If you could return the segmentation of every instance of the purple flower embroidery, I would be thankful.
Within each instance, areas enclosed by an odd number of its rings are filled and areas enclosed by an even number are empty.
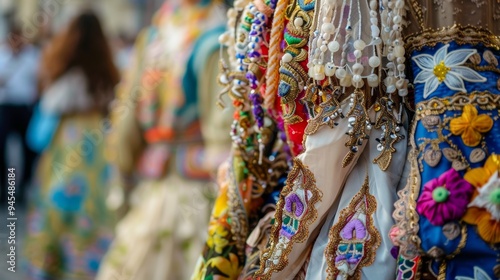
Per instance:
[[[452,168],[439,177],[428,182],[424,185],[424,189],[420,197],[417,202],[417,212],[427,218],[432,225],[440,226],[449,221],[461,218],[465,213],[473,191],[473,187],[468,182],[461,178],[460,174]]]
[[[349,221],[341,231],[340,234],[343,239],[352,240],[354,236],[353,234],[355,231],[356,237],[356,239],[361,240],[363,240],[366,236],[366,229],[363,223],[358,219],[354,219],[350,221]]]
[[[303,214],[304,210],[304,206],[301,200],[297,194],[293,193],[286,197],[285,202],[285,210],[289,212],[290,213],[294,213],[296,217],[300,217]],[[295,210],[294,212],[293,205],[295,205]]]

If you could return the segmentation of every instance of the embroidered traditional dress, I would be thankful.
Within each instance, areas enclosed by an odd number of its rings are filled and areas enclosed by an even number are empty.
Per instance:
[[[419,1],[409,1],[411,24],[406,32],[406,47],[410,60],[412,81],[414,85],[415,118],[411,136],[411,152],[409,158],[411,165],[410,178],[400,196],[394,216],[398,223],[390,233],[394,243],[399,246],[398,279],[500,279],[500,183],[498,179],[500,147],[497,140],[499,135],[500,53],[500,1]]]
[[[116,237],[107,255],[97,278],[101,280],[123,279],[150,280],[187,279],[194,268],[196,259],[206,235],[200,228],[206,227],[213,189],[210,181],[215,173],[217,165],[228,156],[229,137],[226,132],[230,126],[222,111],[212,106],[217,100],[218,87],[216,79],[219,44],[218,37],[223,30],[225,15],[223,7],[217,2],[192,4],[187,2],[179,3],[167,1],[156,17],[152,26],[144,30],[137,44],[132,72],[122,86],[113,116],[117,129],[110,143],[126,146],[115,154],[120,174],[128,178],[136,172],[140,180],[132,195],[130,210],[117,227]],[[121,141],[128,143],[117,144]]]
[[[50,145],[41,157],[37,174],[38,189],[33,198],[33,203],[28,213],[28,237],[25,244],[26,269],[29,279],[94,279],[100,263],[112,240],[114,218],[108,210],[105,203],[108,192],[110,169],[108,161],[104,157],[105,138],[109,127],[99,110],[92,110],[94,102],[87,91],[85,74],[79,69],[72,69],[59,79],[45,91],[41,101],[41,108],[46,112],[61,115],[61,119]]]
[[[229,55],[233,58],[223,70],[219,81],[227,83],[227,91],[237,110],[231,134],[233,138],[233,156],[223,173],[221,188],[209,227],[209,237],[193,279],[375,279],[391,279],[395,276],[396,261],[390,253],[392,246],[388,234],[394,222],[391,218],[397,190],[405,170],[407,118],[402,105],[406,95],[408,82],[404,73],[404,51],[401,33],[404,22],[405,6],[403,1],[328,1],[295,0],[270,1],[256,0],[249,4],[245,1],[237,1],[229,23],[229,34],[220,39],[229,47]]]

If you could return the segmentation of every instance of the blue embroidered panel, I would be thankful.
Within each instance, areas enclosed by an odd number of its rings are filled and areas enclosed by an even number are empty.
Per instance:
[[[426,183],[437,178],[455,166],[444,152],[448,148],[460,152],[469,164],[470,168],[483,167],[486,160],[491,154],[500,154],[500,142],[496,138],[500,137],[499,103],[488,103],[495,108],[484,109],[487,105],[479,102],[472,96],[483,94],[493,99],[500,94],[500,90],[497,84],[500,78],[500,67],[491,63],[492,56],[484,56],[492,54],[496,59],[500,61],[500,51],[489,49],[481,45],[460,45],[453,42],[447,44],[438,44],[434,47],[426,47],[412,53],[411,65],[415,81],[415,94],[416,114],[421,117],[417,124],[414,137],[419,153],[418,158],[421,178],[420,195],[424,189]],[[496,279],[493,272],[493,268],[497,263],[497,253],[491,245],[487,243],[478,235],[476,226],[467,224],[467,234],[466,245],[455,258],[447,261],[447,272],[446,279],[454,280],[457,276],[470,277],[475,280],[484,278],[473,278],[479,274],[487,275],[492,279]],[[484,134],[481,143],[473,147],[465,145],[463,138],[459,135],[454,135],[450,130],[450,120],[462,116],[464,104],[472,104],[477,110],[477,115],[485,114],[493,118],[493,125],[490,131]],[[445,255],[453,253],[457,248],[461,239],[461,234],[452,240],[448,239],[443,232],[443,225],[437,226],[432,224],[424,215],[420,215],[419,221],[421,244],[422,249],[427,252],[433,247],[437,247],[443,250]],[[485,157],[477,161],[471,161],[471,154],[479,148],[484,151]],[[463,179],[467,167],[462,166],[458,172]],[[439,263],[433,266],[435,272],[439,272]],[[432,100],[436,100],[436,107],[432,106]],[[457,109],[450,108],[454,104],[458,104]]]

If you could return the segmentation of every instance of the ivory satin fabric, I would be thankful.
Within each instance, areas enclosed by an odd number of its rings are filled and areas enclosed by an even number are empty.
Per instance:
[[[352,199],[361,189],[364,183],[365,176],[369,175],[369,188],[370,194],[376,198],[377,203],[377,207],[373,217],[374,224],[382,238],[381,243],[376,252],[375,261],[372,265],[361,269],[362,273],[362,279],[374,279],[375,274],[377,279],[384,280],[394,279],[396,265],[396,261],[392,256],[390,252],[392,245],[388,235],[390,229],[394,223],[392,213],[394,209],[393,205],[397,198],[396,192],[399,188],[399,182],[406,182],[406,178],[409,170],[405,170],[408,165],[406,163],[406,141],[400,141],[394,146],[398,152],[393,155],[392,162],[387,171],[383,171],[375,164],[373,164],[373,160],[379,153],[376,148],[378,143],[375,139],[377,138],[380,131],[373,129],[371,133],[369,143],[360,156],[356,165],[353,169],[348,177],[342,193],[335,203],[332,206],[319,235],[314,245],[308,267],[306,280],[327,279],[327,265],[325,257],[325,249],[328,243],[328,235],[331,228],[334,224],[338,222],[340,211],[348,206]],[[407,136],[407,129],[402,127],[401,134]]]
[[[323,194],[320,202],[315,206],[318,214],[317,218],[308,228],[309,235],[306,241],[302,243],[292,243],[293,248],[288,256],[288,264],[286,269],[272,274],[272,279],[294,279],[309,258],[306,279],[310,280],[323,279],[327,277],[325,253],[325,248],[328,242],[328,234],[330,229],[337,220],[339,212],[350,204],[350,200],[360,191],[367,173],[369,177],[370,193],[377,199],[377,207],[373,218],[376,227],[382,238],[382,243],[376,253],[375,263],[362,269],[363,279],[373,279],[373,275],[378,275],[377,280],[393,279],[396,267],[396,263],[390,252],[392,245],[388,237],[388,233],[394,222],[392,218],[393,205],[396,200],[396,194],[400,180],[402,180],[404,167],[406,163],[406,141],[402,140],[395,145],[397,152],[393,154],[392,162],[388,170],[384,172],[372,161],[379,153],[376,148],[378,143],[375,139],[380,136],[381,130],[373,128],[370,134],[370,140],[365,142],[350,165],[345,168],[341,167],[342,160],[349,150],[344,145],[347,139],[348,120],[345,118],[338,121],[339,125],[332,129],[326,126],[319,129],[315,134],[308,136],[305,142],[306,151],[297,157],[313,173],[316,181],[316,186]],[[371,120],[375,120],[375,112],[371,108],[368,112]],[[345,101],[342,108],[345,113],[349,110]],[[407,136],[407,129],[403,127],[400,133]],[[311,254],[306,253],[312,248]]]

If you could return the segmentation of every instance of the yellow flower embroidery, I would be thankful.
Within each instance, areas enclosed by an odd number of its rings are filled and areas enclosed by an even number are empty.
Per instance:
[[[446,78],[447,73],[451,70],[451,68],[446,66],[444,61],[442,61],[436,65],[433,70],[433,72],[436,77],[440,83],[443,82]]]
[[[470,170],[465,174],[464,179],[470,183],[477,188],[481,187],[488,182],[489,179],[495,172],[500,171],[500,155],[493,154],[489,156],[483,167],[474,168]]]
[[[482,239],[489,243],[496,243],[500,242],[500,222],[494,219],[491,213],[489,213],[486,208],[468,207],[467,211],[462,219],[469,224],[476,225],[478,233]],[[470,170],[465,174],[464,179],[477,188],[472,198],[472,202],[479,194],[478,190],[488,183],[490,177],[500,170],[500,155],[492,154],[487,160],[484,167],[475,168]]]
[[[220,226],[216,226],[214,230],[214,228],[209,229],[209,233],[210,235],[207,240],[207,243],[208,247],[213,248],[217,254],[222,254],[223,249],[229,244],[229,242],[226,237],[228,235],[228,231],[225,230],[224,227]]]
[[[463,111],[462,116],[452,119],[450,123],[450,130],[452,134],[456,135],[460,135],[465,145],[472,147],[479,145],[481,141],[482,137],[481,133],[485,133],[491,130],[493,125],[493,121],[490,116],[485,114],[479,115],[477,110],[474,106],[469,104],[465,106]]]
[[[224,280],[237,279],[240,273],[239,261],[237,255],[230,253],[229,255],[229,259],[227,259],[223,257],[216,257],[211,259],[207,262],[207,266],[209,265],[213,267],[215,267],[224,275],[217,276],[216,280],[217,279]]]

